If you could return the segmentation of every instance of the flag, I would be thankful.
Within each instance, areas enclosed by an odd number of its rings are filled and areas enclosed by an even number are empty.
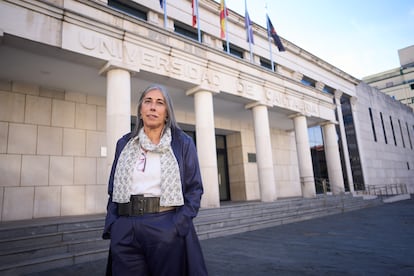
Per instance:
[[[192,24],[193,28],[195,28],[197,24],[198,16],[198,6],[196,2],[198,0],[192,0]]]
[[[268,36],[273,38],[275,44],[280,52],[285,51],[285,49],[278,35],[277,34],[275,29],[272,24],[268,15],[267,16],[267,26]]]
[[[225,2],[224,0],[221,0],[220,9],[220,23],[221,37],[222,39],[226,37],[226,19],[228,15],[228,11],[226,7]]]
[[[253,25],[252,20],[251,22],[246,6],[245,15],[245,25],[247,37],[247,41],[250,43],[254,44],[253,34],[253,30],[252,25]]]
[[[164,16],[164,28],[167,28],[167,9],[166,0],[160,0],[159,3],[160,1],[160,6],[162,10],[163,8]]]

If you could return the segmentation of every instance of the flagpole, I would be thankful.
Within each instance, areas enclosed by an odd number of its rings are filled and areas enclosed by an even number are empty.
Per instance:
[[[245,22],[247,22],[246,30],[249,44],[250,56],[250,61],[253,62],[253,58],[252,47],[250,31],[250,17],[248,23],[246,18],[245,17]],[[245,0],[245,16],[249,15],[248,14],[247,9],[247,0]]]
[[[224,0],[224,11],[225,23],[225,27],[226,43],[227,51],[228,55],[230,53],[229,42],[228,34],[227,17],[227,10],[226,1]]]
[[[167,28],[167,11],[166,4],[166,0],[163,0],[164,16],[164,28]]]
[[[196,4],[196,14],[197,22],[198,38],[198,42],[201,43],[201,34],[200,25],[199,10],[198,0],[195,0]]]

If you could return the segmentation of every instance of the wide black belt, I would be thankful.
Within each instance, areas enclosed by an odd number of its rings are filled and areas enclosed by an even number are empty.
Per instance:
[[[131,195],[130,202],[126,203],[118,203],[118,215],[123,216],[138,216],[146,214],[163,212],[175,209],[175,207],[160,207],[160,197],[145,197],[142,195]]]

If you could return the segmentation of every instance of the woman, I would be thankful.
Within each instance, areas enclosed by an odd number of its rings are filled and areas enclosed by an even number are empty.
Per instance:
[[[103,239],[110,239],[110,256],[108,262],[112,268],[112,275],[207,275],[206,269],[200,245],[192,220],[197,215],[203,190],[196,150],[192,139],[179,128],[175,119],[171,98],[163,87],[153,84],[143,92],[139,100],[136,126],[134,131],[122,137],[117,143],[115,156],[110,176],[108,188],[109,197]]]

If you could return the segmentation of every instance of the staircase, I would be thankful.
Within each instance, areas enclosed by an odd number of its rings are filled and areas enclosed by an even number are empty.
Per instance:
[[[101,239],[104,220],[104,214],[99,215],[37,219],[25,221],[0,223],[0,275],[22,275],[85,262],[106,258],[109,242]],[[270,203],[254,202],[232,203],[222,203],[221,208],[207,209],[201,209],[194,222],[200,239],[206,239],[218,237],[310,219],[375,206],[382,204],[381,199],[373,199],[365,200],[361,197],[354,197],[349,194],[337,196],[319,196],[311,199],[295,198],[278,200]]]

